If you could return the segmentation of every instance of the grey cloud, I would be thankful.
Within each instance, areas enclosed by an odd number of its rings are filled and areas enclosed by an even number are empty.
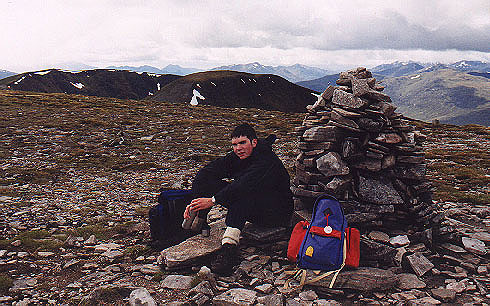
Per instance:
[[[303,47],[324,50],[353,49],[390,49],[405,50],[410,49],[443,50],[453,49],[458,50],[470,50],[484,52],[490,52],[490,25],[479,28],[471,28],[463,23],[455,24],[447,22],[435,29],[430,29],[419,24],[410,23],[405,16],[391,11],[391,14],[376,18],[373,14],[369,17],[346,19],[337,24],[329,24],[328,21],[316,19],[309,20],[302,23],[297,20],[276,20],[272,18],[265,22],[256,23],[252,20],[247,24],[238,26],[232,19],[225,22],[217,20],[202,27],[198,37],[189,38],[189,43],[195,46],[221,48],[251,47],[256,48],[269,47],[281,49],[287,49],[297,47]]]

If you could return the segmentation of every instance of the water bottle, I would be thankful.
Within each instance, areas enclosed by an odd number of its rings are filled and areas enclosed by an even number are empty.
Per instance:
[[[198,213],[198,211],[190,211],[190,218],[186,219],[184,219],[182,224],[182,228],[187,230],[191,228],[192,224]]]

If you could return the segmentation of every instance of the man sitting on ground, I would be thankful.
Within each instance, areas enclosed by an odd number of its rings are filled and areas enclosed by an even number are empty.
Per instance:
[[[290,177],[282,162],[272,150],[271,146],[276,139],[275,135],[271,135],[265,139],[258,140],[254,129],[248,124],[243,124],[236,127],[231,134],[231,142],[233,150],[225,156],[215,160],[200,170],[194,180],[192,188],[195,197],[186,208],[184,215],[185,220],[190,218],[190,213],[198,211],[198,215],[194,221],[192,229],[197,230],[200,225],[205,223],[207,214],[213,205],[220,204],[228,209],[225,221],[227,227],[222,238],[222,246],[215,261],[210,265],[213,272],[226,275],[231,274],[233,266],[238,263],[238,245],[241,231],[247,221],[266,226],[288,226],[293,209],[293,202],[290,187]],[[232,179],[231,183],[227,182],[223,179]]]

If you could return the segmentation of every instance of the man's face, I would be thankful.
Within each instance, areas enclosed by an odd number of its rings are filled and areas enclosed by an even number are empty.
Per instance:
[[[252,154],[253,148],[255,148],[257,144],[257,139],[253,139],[251,142],[248,137],[244,136],[241,136],[236,138],[232,138],[232,145],[234,153],[242,160],[247,158]]]

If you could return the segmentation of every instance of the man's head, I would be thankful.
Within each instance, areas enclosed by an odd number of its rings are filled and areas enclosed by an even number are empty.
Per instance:
[[[246,123],[238,126],[234,129],[231,135],[231,140],[234,153],[241,159],[245,159],[249,157],[252,153],[257,144],[257,138],[256,133],[252,126]]]

